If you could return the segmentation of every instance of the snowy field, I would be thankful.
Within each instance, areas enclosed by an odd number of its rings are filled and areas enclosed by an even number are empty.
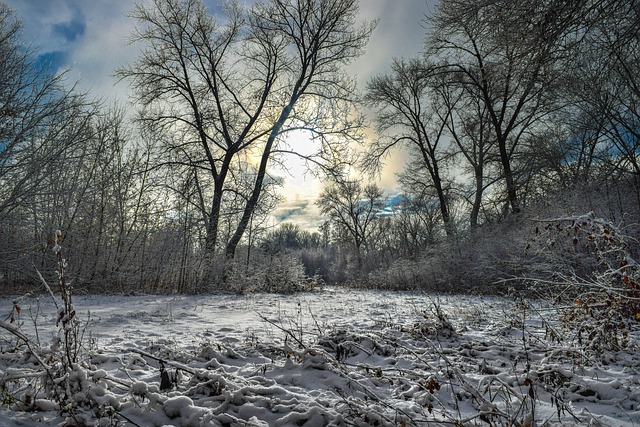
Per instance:
[[[77,296],[73,301],[83,333],[79,363],[65,380],[74,385],[72,407],[62,409],[51,396],[36,359],[22,348],[16,352],[17,337],[0,328],[0,426],[354,426],[629,426],[640,425],[640,357],[637,330],[630,333],[626,350],[591,352],[581,350],[573,333],[550,320],[558,314],[541,304],[522,304],[509,298],[429,296],[421,294],[326,289],[320,292],[293,295],[131,296]],[[14,312],[15,324],[52,359],[59,351],[54,338],[57,313],[50,298],[17,300],[21,313]],[[13,302],[0,298],[1,319],[8,325]]]

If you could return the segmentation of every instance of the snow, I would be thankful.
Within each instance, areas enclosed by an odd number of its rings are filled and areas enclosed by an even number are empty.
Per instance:
[[[290,295],[128,296],[74,296],[74,306],[81,324],[83,348],[77,366],[57,380],[74,384],[72,418],[47,394],[37,361],[24,347],[16,348],[17,337],[0,328],[0,426],[48,425],[143,426],[348,426],[456,425],[605,426],[630,426],[640,424],[640,359],[637,330],[629,331],[629,347],[619,351],[590,353],[571,341],[568,331],[560,341],[549,339],[546,329],[551,325],[561,330],[552,308],[534,301],[535,310],[525,310],[512,298],[470,296],[436,296],[417,293],[358,291],[330,287],[319,292]],[[21,309],[13,326],[42,348],[44,360],[51,360],[60,348],[53,347],[58,311],[49,297],[19,299]],[[12,298],[0,299],[0,310],[12,311]]]

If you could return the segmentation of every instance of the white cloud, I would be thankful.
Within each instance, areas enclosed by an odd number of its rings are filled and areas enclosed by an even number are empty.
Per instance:
[[[274,226],[286,222],[295,223],[302,229],[311,232],[317,231],[324,219],[320,216],[320,210],[315,204],[316,194],[310,196],[298,193],[292,194],[287,190],[287,197],[272,214],[274,221]]]
[[[109,0],[95,1],[73,0],[8,0],[7,2],[16,12],[23,25],[23,40],[41,54],[57,53],[62,63],[54,64],[69,70],[68,78],[73,81],[79,80],[79,88],[84,91],[90,91],[91,96],[99,98],[117,96],[123,97],[124,93],[114,93],[114,89],[124,92],[124,85],[115,85],[114,70],[126,61],[134,58],[136,50],[128,45],[129,36],[133,27],[133,22],[127,16],[133,6],[133,2],[129,0]]]
[[[127,16],[132,9],[132,2],[128,0],[119,0],[107,2],[99,2],[86,10],[87,22],[87,30],[84,36],[77,44],[71,54],[72,68],[81,82],[81,87],[91,91],[93,96],[115,99],[127,100],[127,86],[125,82],[118,83],[113,76],[117,68],[135,59],[139,49],[129,44],[130,37],[134,26],[134,21]]]

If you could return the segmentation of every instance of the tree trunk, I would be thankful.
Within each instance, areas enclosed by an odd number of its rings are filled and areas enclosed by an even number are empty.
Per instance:
[[[476,168],[475,173],[476,190],[475,193],[474,200],[470,216],[470,227],[472,232],[476,230],[478,226],[478,221],[479,213],[482,201],[483,189],[483,173],[482,168]]]
[[[220,215],[225,181],[230,167],[232,156],[231,150],[225,154],[223,162],[217,175],[214,174],[214,190],[206,232],[205,243],[205,249],[203,281],[207,279],[212,270],[213,266],[218,238]]]
[[[452,237],[454,233],[453,228],[451,222],[450,213],[448,207],[446,195],[443,188],[441,179],[438,173],[434,178],[434,183],[439,201],[440,205],[440,209],[447,237]]]
[[[503,137],[498,139],[499,145],[500,158],[505,178],[508,200],[511,209],[511,213],[516,214],[520,213],[521,211],[519,200],[517,194],[517,190],[513,174],[510,163],[510,158],[507,152],[506,141]]]
[[[427,150],[423,143],[419,144],[425,165],[426,165],[434,185],[440,205],[440,210],[447,237],[453,237],[453,231],[446,195],[443,188],[435,152]]]
[[[226,256],[228,260],[233,259],[238,245],[248,225],[259,199],[261,193],[267,166],[275,140],[289,116],[298,97],[294,96],[286,107],[282,111],[278,120],[271,131],[262,154],[261,160],[251,196],[247,202],[241,219],[234,233],[226,246]]]

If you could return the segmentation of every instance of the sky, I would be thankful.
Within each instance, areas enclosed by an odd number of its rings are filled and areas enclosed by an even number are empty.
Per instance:
[[[23,41],[56,69],[67,69],[67,81],[78,82],[78,89],[88,92],[92,98],[101,99],[107,102],[127,102],[128,98],[126,82],[117,82],[113,75],[115,70],[121,65],[135,61],[139,49],[129,43],[131,33],[135,23],[128,15],[134,4],[134,0],[4,0],[17,14],[23,25]],[[408,57],[418,54],[422,47],[425,35],[423,18],[433,10],[435,0],[360,0],[361,19],[368,21],[378,19],[379,23],[370,40],[366,53],[348,68],[357,78],[362,89],[367,80],[377,74],[387,72],[393,57]],[[313,202],[322,189],[322,184],[304,171],[304,166],[291,158],[292,176],[286,176],[282,193],[286,197],[274,215],[274,221],[294,221],[303,228],[313,230],[320,224],[319,211]],[[402,168],[403,160],[401,154],[389,160],[378,183],[382,187],[389,192],[393,192],[395,185],[394,175]],[[204,0],[213,9],[220,2],[216,0]]]

